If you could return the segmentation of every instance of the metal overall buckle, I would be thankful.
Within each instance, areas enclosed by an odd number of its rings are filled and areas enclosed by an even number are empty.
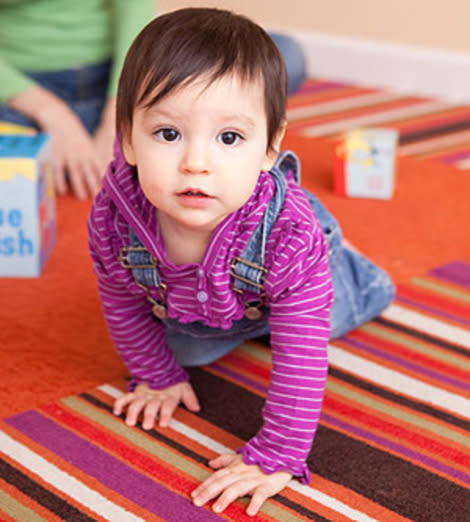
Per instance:
[[[268,271],[265,267],[239,257],[235,257],[231,259],[230,268],[230,274],[232,277],[252,286],[260,290],[259,299],[258,301],[245,302],[245,317],[251,320],[257,320],[261,318],[263,314],[262,308],[264,304],[264,284]],[[242,276],[238,275],[235,271],[235,267],[239,262],[253,268],[262,271],[261,283],[257,283]],[[243,296],[244,294],[243,290],[239,289],[232,285],[232,289]]]
[[[130,269],[156,268],[157,262],[154,257],[150,256],[152,261],[150,264],[131,265],[128,259],[128,254],[132,252],[149,252],[146,248],[142,246],[134,247],[122,247],[119,252],[118,258],[120,263],[123,268]]]
[[[165,293],[168,286],[161,281],[158,286],[160,299],[159,301],[156,300],[150,295],[148,287],[140,283],[136,282],[137,286],[138,286],[145,291],[147,300],[152,304],[152,311],[155,316],[160,319],[164,319],[168,317],[167,310],[166,301],[166,297]]]
[[[158,287],[159,291],[160,301],[155,300],[150,294],[148,287],[136,281],[135,280],[136,285],[144,291],[147,299],[152,305],[152,311],[155,316],[160,319],[164,319],[167,317],[166,294],[167,285],[160,281]],[[151,255],[151,263],[143,264],[131,264],[128,258],[128,254],[132,252],[149,252],[144,246],[131,247],[122,247],[119,252],[118,258],[122,267],[128,269],[152,269],[157,267],[157,260]]]

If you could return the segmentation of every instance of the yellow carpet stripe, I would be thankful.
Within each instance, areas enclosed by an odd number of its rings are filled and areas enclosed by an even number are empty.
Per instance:
[[[464,303],[470,303],[470,293],[461,291],[435,282],[427,279],[419,278],[413,278],[409,281],[414,285],[432,291],[438,294],[453,298]]]
[[[357,96],[353,96],[343,99],[292,108],[287,111],[287,118],[289,122],[294,122],[297,120],[346,110],[379,104],[396,100],[406,98],[402,93],[382,92],[372,93]]]
[[[452,108],[444,102],[424,102],[418,104],[397,109],[385,110],[371,114],[345,119],[338,120],[331,122],[318,125],[314,124],[302,130],[302,134],[310,136],[322,136],[335,133],[358,126],[369,125],[382,124],[395,121],[413,116],[435,112],[443,109]]]
[[[427,333],[455,344],[456,343],[462,346],[470,349],[470,331],[459,327],[448,324],[440,320],[426,316],[417,312],[396,304],[391,304],[386,310],[382,312],[382,316],[386,319],[396,322]]]
[[[0,490],[0,504],[2,511],[13,518],[18,521],[25,522],[49,522],[40,516],[32,510],[25,506],[9,495],[5,492]]]

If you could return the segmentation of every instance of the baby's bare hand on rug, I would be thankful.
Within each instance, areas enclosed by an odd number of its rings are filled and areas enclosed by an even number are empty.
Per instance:
[[[161,390],[152,390],[145,384],[138,384],[133,392],[125,394],[115,401],[114,407],[113,411],[115,415],[119,415],[126,409],[126,423],[131,426],[135,426],[139,417],[142,416],[142,427],[147,430],[152,429],[158,416],[159,416],[159,427],[167,427],[175,410],[181,402],[191,411],[199,411],[200,407],[197,397],[192,387],[188,382],[183,382]]]
[[[217,470],[191,493],[194,505],[202,506],[209,501],[218,497],[213,506],[214,511],[220,513],[234,501],[238,498],[247,495],[252,497],[246,511],[249,516],[256,515],[266,500],[278,493],[284,488],[293,476],[287,472],[277,472],[270,474],[265,474],[259,466],[245,464],[241,455],[235,454],[223,454],[209,462],[210,466]]]

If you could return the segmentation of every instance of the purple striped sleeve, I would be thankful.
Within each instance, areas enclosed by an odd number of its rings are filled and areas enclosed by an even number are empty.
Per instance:
[[[310,223],[310,229],[301,227],[290,231],[289,239],[278,253],[265,285],[270,301],[270,322],[272,353],[272,365],[271,380],[263,413],[263,425],[259,432],[240,450],[246,463],[258,464],[264,472],[287,471],[301,478],[302,482],[308,483],[310,475],[306,462],[313,440],[321,410],[328,365],[327,346],[330,330],[329,314],[333,298],[333,293],[328,263],[327,245],[317,224],[313,231]]]

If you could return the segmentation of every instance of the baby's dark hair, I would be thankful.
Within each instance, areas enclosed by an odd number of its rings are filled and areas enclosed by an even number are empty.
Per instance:
[[[185,8],[157,17],[144,28],[136,38],[129,50],[122,69],[117,96],[117,132],[124,136],[132,130],[134,108],[144,103],[146,107],[151,107],[169,93],[179,86],[187,84],[199,77],[207,74],[210,82],[230,73],[239,75],[244,82],[262,78],[264,86],[265,109],[267,120],[267,148],[271,148],[277,131],[285,119],[287,88],[287,77],[284,62],[274,42],[262,28],[247,18],[225,10],[208,8]]]

